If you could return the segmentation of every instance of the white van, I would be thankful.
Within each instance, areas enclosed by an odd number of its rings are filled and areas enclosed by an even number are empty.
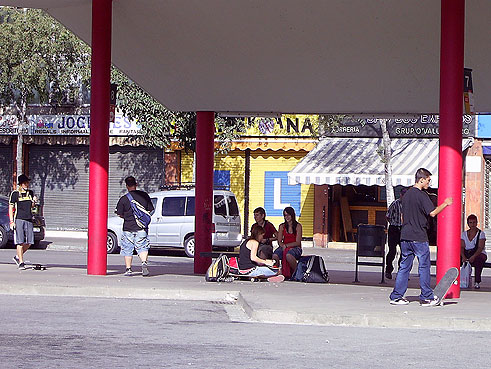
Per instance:
[[[188,257],[194,257],[195,191],[191,190],[168,190],[149,194],[155,209],[149,227],[149,237],[151,248],[159,248],[170,247],[183,248]],[[231,192],[226,190],[213,190],[214,210],[213,218],[214,230],[212,234],[212,246],[215,248],[232,249],[240,245],[242,241],[241,226],[241,219],[235,195]],[[107,253],[113,253],[118,251],[122,233],[123,219],[117,216],[108,218]]]

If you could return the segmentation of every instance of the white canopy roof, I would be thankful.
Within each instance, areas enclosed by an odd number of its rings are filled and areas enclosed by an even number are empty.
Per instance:
[[[292,171],[288,173],[289,184],[318,184],[365,185],[369,186],[374,185],[385,186],[385,169],[381,154],[383,146],[381,138],[325,138],[319,142],[316,148],[307,154]],[[408,186],[414,184],[416,170],[422,167],[428,169],[432,174],[432,187],[438,187],[438,165],[439,139],[433,139],[401,138],[403,139],[391,139],[392,157],[392,180],[394,186],[399,185]],[[464,139],[463,144],[463,151],[471,145],[472,139]]]
[[[440,0],[387,1],[375,0],[331,0],[327,1],[265,0],[113,0],[113,39],[112,56],[114,64],[170,109],[189,111],[207,110],[212,111],[305,113],[437,113],[439,104]],[[475,107],[478,112],[491,112],[491,36],[490,27],[491,2],[487,0],[466,1],[465,66],[473,69]],[[1,5],[43,8],[89,44],[91,37],[91,0],[0,0]]]

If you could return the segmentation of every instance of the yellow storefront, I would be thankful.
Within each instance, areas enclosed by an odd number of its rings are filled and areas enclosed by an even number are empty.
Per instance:
[[[306,116],[282,116],[281,123],[269,121],[268,130],[261,129],[255,123],[248,129],[247,134],[232,144],[232,149],[226,154],[215,154],[215,184],[230,185],[230,190],[236,194],[243,219],[243,234],[254,223],[253,210],[260,206],[266,209],[267,218],[277,227],[283,220],[282,211],[287,206],[292,206],[297,214],[297,219],[303,226],[303,237],[309,238],[313,237],[314,210],[314,185],[289,185],[287,175],[309,151],[313,149],[316,141],[312,136],[312,117]],[[181,182],[193,182],[193,153],[181,152]]]

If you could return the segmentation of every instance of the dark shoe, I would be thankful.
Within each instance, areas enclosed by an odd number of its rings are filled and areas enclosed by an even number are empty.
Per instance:
[[[390,304],[395,305],[408,305],[409,303],[409,301],[407,299],[403,298],[396,298],[398,299],[390,300]]]
[[[392,279],[392,273],[386,272],[385,273],[385,278],[390,279]]]
[[[441,300],[437,298],[439,297],[434,296],[434,299],[430,299],[422,300],[420,301],[420,305],[424,307],[431,306],[436,306],[440,305]]]
[[[17,255],[16,254],[13,258],[13,259],[17,266],[19,266],[20,262],[19,263],[19,259]]]
[[[133,273],[131,269],[132,268],[126,268],[126,270],[124,274],[126,276],[132,276],[132,272]]]
[[[18,269],[21,270],[25,270],[26,268],[24,263],[19,263],[18,265]]]
[[[149,276],[149,271],[148,266],[146,262],[142,263],[142,276],[144,277]]]

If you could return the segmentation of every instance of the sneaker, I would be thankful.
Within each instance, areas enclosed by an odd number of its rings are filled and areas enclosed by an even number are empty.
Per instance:
[[[267,281],[273,283],[280,283],[284,281],[285,279],[286,278],[282,275],[278,275],[274,276],[267,278]]]
[[[148,265],[145,261],[143,264],[142,262],[142,276],[147,277],[145,276],[149,276],[149,272]]]
[[[390,300],[390,304],[395,305],[408,305],[409,303],[410,302],[406,299],[402,297],[403,298],[399,298],[392,300]]]
[[[385,278],[390,279],[388,280],[392,279],[392,273],[386,272],[385,273]]]
[[[132,276],[132,272],[133,273],[131,269],[132,268],[126,268],[126,270],[124,274],[126,276]]]
[[[19,263],[19,259],[17,255],[16,254],[13,258],[13,259],[17,266],[19,266],[20,262]]]
[[[474,289],[480,289],[480,283],[476,282],[474,285]]]
[[[434,296],[434,299],[428,299],[422,300],[420,301],[420,305],[424,307],[429,306],[435,306],[440,305],[441,301],[437,296]]]
[[[19,263],[18,265],[18,269],[20,270],[24,270],[26,269],[25,264],[26,263]]]

